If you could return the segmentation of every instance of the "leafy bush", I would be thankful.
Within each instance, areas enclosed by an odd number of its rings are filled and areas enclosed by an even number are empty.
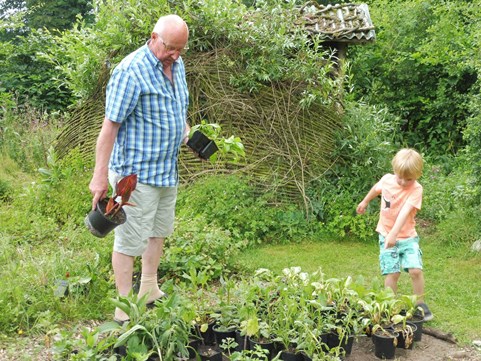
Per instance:
[[[358,216],[355,211],[356,207],[375,183],[386,173],[393,172],[390,163],[396,149],[396,129],[399,119],[389,114],[388,109],[380,109],[363,104],[347,102],[343,129],[336,134],[336,147],[333,151],[336,161],[324,177],[311,185],[309,192],[313,213],[328,231],[343,237],[348,233],[361,239],[368,239],[373,235],[377,221],[377,209],[374,201],[370,206],[372,210],[374,206],[375,212],[368,212],[362,216]]]
[[[400,125],[407,144],[424,152],[428,151],[433,154],[455,154],[463,145],[462,130],[470,113],[468,106],[471,98],[480,92],[478,87],[474,86],[479,76],[479,58],[476,54],[479,42],[480,19],[476,14],[480,11],[480,3],[447,1],[443,2],[411,0],[396,2],[385,0],[370,1],[370,13],[376,27],[377,39],[371,46],[353,48],[351,54],[356,95],[372,104],[389,107],[392,113],[400,116],[404,120]]]
[[[83,219],[86,213],[90,210],[91,204],[91,196],[88,188],[88,184],[92,173],[85,163],[78,149],[71,151],[65,158],[58,160],[52,147],[48,154],[48,167],[39,169],[43,178],[40,183],[35,185],[30,189],[31,195],[36,200],[32,206],[32,210],[53,218],[59,224],[66,224],[69,220],[76,224],[83,224]]]
[[[184,18],[190,28],[189,53],[186,57],[198,57],[215,49],[228,49],[224,54],[226,67],[241,63],[240,72],[230,74],[230,81],[242,91],[250,92],[259,90],[262,85],[272,82],[293,81],[305,84],[307,88],[304,101],[310,103],[316,99],[328,102],[333,94],[340,91],[343,79],[330,76],[334,65],[332,52],[326,51],[321,45],[321,41],[303,31],[292,31],[292,25],[300,12],[294,9],[296,2],[277,1],[260,3],[256,9],[249,9],[239,1],[221,0],[179,3],[175,5],[171,1],[128,0],[120,7],[114,2],[101,2],[96,13],[96,23],[89,27],[81,21],[70,30],[57,37],[55,44],[45,52],[46,57],[60,69],[70,90],[77,96],[85,99],[101,89],[102,83],[108,77],[109,69],[117,64],[123,57],[143,44],[150,33],[159,16],[173,12]]]
[[[44,333],[60,322],[98,318],[102,318],[109,306],[106,297],[114,294],[115,290],[110,280],[110,265],[107,260],[110,256],[111,249],[108,243],[101,243],[91,237],[86,237],[81,232],[65,227],[61,230],[56,227],[49,228],[43,219],[31,219],[17,218],[17,222],[22,222],[31,227],[31,232],[40,231],[45,232],[42,242],[29,239],[28,231],[22,230],[21,234],[9,236],[2,224],[0,234],[0,261],[3,265],[0,271],[0,277],[4,280],[0,292],[0,304],[8,306],[9,312],[3,312],[0,316],[0,327],[7,335],[21,331],[27,334],[32,333]],[[64,279],[69,280],[69,293],[64,297],[57,297],[55,293],[57,281]],[[3,213],[0,222],[3,223]]]
[[[463,155],[456,158],[446,159],[442,165],[436,165],[427,164],[421,182],[424,188],[423,203],[423,208],[420,215],[423,219],[428,219],[436,222],[436,238],[445,243],[452,245],[457,245],[469,242],[474,242],[481,234],[481,222],[478,215],[480,210],[479,201],[479,189],[478,180],[473,175],[473,165],[469,158]]]
[[[223,274],[234,270],[235,266],[234,257],[245,245],[238,241],[232,239],[230,232],[207,222],[201,215],[192,219],[186,218],[177,219],[178,225],[173,235],[166,240],[166,245],[163,259],[159,267],[160,273],[167,276],[167,278],[174,278],[178,277],[184,273],[189,273],[192,269],[198,272],[202,272],[208,276],[209,280],[217,279]]]
[[[470,179],[467,174],[463,169],[456,168],[452,169],[446,169],[442,166],[434,165],[427,163],[424,170],[424,173],[420,181],[423,186],[423,200],[422,217],[435,221],[441,221],[458,208],[463,208],[470,207],[471,200],[474,196],[474,190],[469,183]],[[451,159],[450,163],[454,166],[458,163],[455,159]]]
[[[471,169],[472,186],[475,190],[476,197],[472,199],[473,203],[479,205],[481,201],[481,98],[479,90],[478,91],[478,95],[474,97],[470,105],[472,112],[472,116],[467,119],[467,126],[463,135],[467,145],[465,149],[466,161],[466,165],[465,169]],[[481,79],[478,79],[478,89],[481,87]]]
[[[208,224],[215,225],[229,231],[234,240],[247,240],[249,245],[259,244],[265,242],[282,243],[292,241],[299,241],[316,231],[316,225],[310,223],[306,220],[302,211],[293,206],[276,206],[270,203],[270,194],[259,195],[259,190],[249,184],[247,179],[235,176],[223,176],[217,175],[212,177],[206,177],[187,187],[180,190],[177,205],[177,212],[181,219],[193,219],[200,216]]]
[[[10,42],[2,42],[0,49],[0,82],[2,92],[7,92],[17,97],[17,100],[20,105],[29,105],[39,109],[51,111],[64,109],[72,103],[72,98],[71,93],[62,80],[58,78],[59,73],[54,64],[44,58],[42,53],[55,46],[53,38],[46,32],[40,30],[34,31],[27,35],[18,36]],[[60,54],[57,54],[57,61],[60,61]]]

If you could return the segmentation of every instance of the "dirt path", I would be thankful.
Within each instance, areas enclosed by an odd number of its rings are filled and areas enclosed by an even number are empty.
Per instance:
[[[412,350],[396,349],[396,356],[395,361],[481,361],[481,351],[478,351],[473,348],[462,348],[456,345],[436,338],[427,334],[423,334],[421,341],[416,342]],[[26,338],[22,338],[14,343],[15,347],[11,342],[7,348],[4,344],[0,345],[0,361],[17,361],[21,360],[42,361],[50,361],[54,359],[51,350],[46,349],[43,340],[30,340]],[[377,361],[381,360],[374,356],[374,346],[371,339],[361,335],[354,343],[351,355],[346,358],[346,361]]]
[[[467,361],[481,361],[481,352],[471,349],[463,349],[458,346],[425,334],[423,334],[421,341],[416,342],[412,350],[396,349],[395,360],[400,361],[446,361],[450,360]],[[371,339],[367,337],[359,337],[354,343],[351,355],[345,361],[380,361],[374,354],[374,346]]]

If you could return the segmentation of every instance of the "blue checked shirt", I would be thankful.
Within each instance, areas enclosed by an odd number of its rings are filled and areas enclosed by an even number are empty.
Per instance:
[[[121,175],[137,174],[139,182],[159,187],[169,187],[178,185],[177,159],[179,148],[182,143],[186,120],[189,94],[185,77],[185,70],[183,61],[180,57],[172,66],[173,84],[164,76],[162,64],[153,54],[148,47],[144,45],[121,61],[114,70],[107,86],[106,107],[106,117],[111,121],[121,123],[115,143],[109,165],[110,169]]]

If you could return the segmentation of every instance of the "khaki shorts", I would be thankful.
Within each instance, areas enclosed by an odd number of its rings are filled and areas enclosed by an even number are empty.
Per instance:
[[[131,196],[129,202],[136,205],[123,207],[127,215],[127,222],[115,228],[114,251],[131,256],[138,256],[142,255],[146,248],[150,237],[159,237],[164,238],[172,234],[174,228],[175,210],[177,191],[177,187],[156,187],[140,183],[137,183],[136,189]],[[114,172],[109,171],[109,182],[115,190],[115,185],[122,177]]]

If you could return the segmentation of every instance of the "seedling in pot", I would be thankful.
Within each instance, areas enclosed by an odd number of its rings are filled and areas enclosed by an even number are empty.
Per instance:
[[[202,122],[191,127],[187,144],[198,156],[213,163],[220,159],[225,159],[234,162],[238,162],[241,158],[245,157],[245,153],[244,146],[240,138],[233,135],[227,138],[221,136],[221,125],[214,123],[207,123],[205,120],[200,121]]]
[[[110,198],[107,204],[106,209],[105,216],[115,216],[120,210],[125,205],[135,206],[127,201],[130,199],[132,193],[135,189],[137,184],[137,174],[132,174],[121,179],[116,185],[116,192],[114,196]],[[120,202],[115,201],[120,196]]]
[[[122,206],[128,205],[132,206],[135,205],[129,202],[132,193],[135,189],[137,184],[137,174],[132,174],[123,178],[116,184],[114,196],[110,198],[99,201],[95,210],[91,211],[85,218],[84,222],[91,233],[95,236],[100,237],[105,237],[112,229],[126,222],[126,214]]]

